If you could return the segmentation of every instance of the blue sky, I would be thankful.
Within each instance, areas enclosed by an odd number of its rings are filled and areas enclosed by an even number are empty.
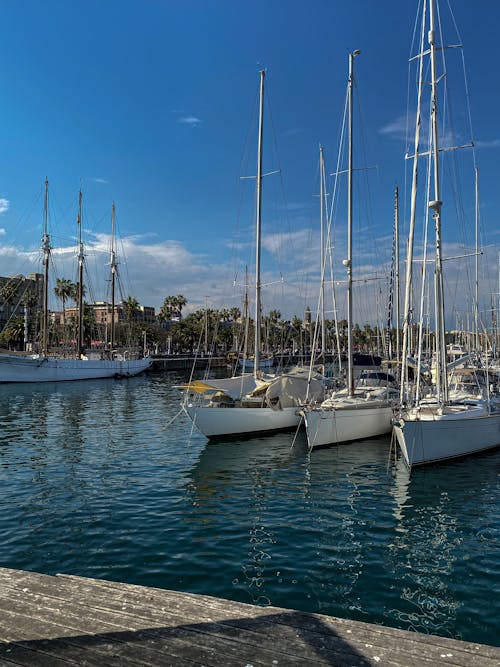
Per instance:
[[[83,189],[85,237],[94,298],[105,298],[104,281],[111,203],[116,202],[118,229],[126,256],[121,265],[124,292],[158,308],[167,294],[185,294],[189,310],[206,305],[221,307],[241,304],[244,265],[252,274],[253,182],[239,177],[255,175],[255,127],[259,68],[267,68],[264,171],[282,170],[264,179],[264,310],[276,307],[288,316],[316,306],[319,209],[318,146],[324,144],[328,173],[334,172],[346,88],[348,52],[358,48],[363,52],[356,62],[359,166],[377,166],[356,177],[360,201],[355,202],[355,242],[363,272],[379,268],[389,260],[394,184],[405,190],[404,126],[408,95],[408,62],[418,0],[240,1],[147,0],[132,2],[4,0],[2,4],[0,163],[0,239],[1,275],[36,270],[33,251],[39,246],[43,181],[49,177],[51,197],[50,216],[57,276],[73,278],[75,224],[78,188]],[[489,246],[483,300],[496,288],[499,195],[497,166],[500,148],[499,114],[500,4],[492,0],[451,2],[464,47],[477,159],[480,172],[482,242]],[[381,287],[359,299],[358,321],[373,319],[373,303],[384,298]],[[463,239],[455,223],[446,228],[445,241],[454,254]],[[340,213],[337,247],[342,252],[345,216]],[[452,308],[459,307],[460,290],[451,288]],[[464,207],[470,215],[475,203],[468,197]],[[461,128],[465,105],[455,117]],[[448,44],[458,40],[450,30]]]

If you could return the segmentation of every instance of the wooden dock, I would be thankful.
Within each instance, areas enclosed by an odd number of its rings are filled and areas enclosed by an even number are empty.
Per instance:
[[[500,663],[500,648],[486,646],[314,614],[272,607],[261,607],[204,596],[64,575],[50,576],[0,567],[0,666],[7,667],[18,665],[50,667],[87,666],[91,667],[122,666],[186,666],[191,665],[256,667],[260,666],[309,667],[317,665],[360,666],[384,665],[409,667],[447,665],[470,667],[497,667]]]

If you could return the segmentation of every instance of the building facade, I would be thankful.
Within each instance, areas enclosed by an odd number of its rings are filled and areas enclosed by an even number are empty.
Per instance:
[[[43,308],[44,276],[38,273],[31,273],[26,276],[19,274],[7,277],[0,277],[0,330],[4,328],[11,318],[20,315],[24,315],[25,305],[31,313],[37,312]]]

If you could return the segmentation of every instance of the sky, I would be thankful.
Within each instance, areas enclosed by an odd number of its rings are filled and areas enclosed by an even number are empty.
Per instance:
[[[400,189],[401,255],[408,222],[409,180],[405,129],[408,106],[414,105],[414,85],[407,83],[418,0],[265,0],[119,0],[45,0],[1,1],[0,80],[0,276],[39,270],[44,179],[49,178],[49,228],[53,245],[54,276],[74,279],[78,190],[83,192],[83,233],[86,246],[90,296],[106,299],[111,205],[115,201],[123,294],[158,309],[167,295],[184,294],[187,312],[204,307],[241,307],[244,291],[254,283],[256,137],[259,71],[266,69],[263,171],[270,174],[263,179],[262,270],[264,312],[277,308],[285,318],[317,310],[319,286],[319,145],[323,145],[331,206],[346,93],[349,51],[362,50],[355,62],[354,268],[361,280],[355,287],[356,320],[361,323],[384,317],[392,238],[395,185]],[[499,206],[498,163],[500,152],[500,39],[500,4],[494,0],[450,0],[460,39],[448,15],[448,0],[441,0],[443,24],[450,28],[445,44],[463,43],[468,93],[458,93],[453,125],[459,142],[466,142],[468,100],[480,182],[481,309],[486,312],[491,292],[498,291]],[[445,255],[469,254],[474,240],[474,185],[470,177],[468,186],[458,187],[464,218],[459,222],[444,198],[443,221]],[[340,262],[346,251],[345,176],[340,175],[334,233],[334,266],[339,316],[345,316],[345,270]],[[447,303],[449,319],[468,308],[463,287],[471,282],[470,259],[448,262]],[[446,53],[459,64],[450,68],[461,87],[462,50]]]

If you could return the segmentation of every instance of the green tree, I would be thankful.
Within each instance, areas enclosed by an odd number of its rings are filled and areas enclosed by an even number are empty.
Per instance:
[[[4,303],[6,305],[10,307],[17,299],[18,288],[18,284],[10,280],[5,284],[4,284],[0,291],[0,298]]]
[[[130,323],[133,319],[139,307],[139,302],[133,297],[129,295],[127,298],[122,301],[122,306],[126,320]]]
[[[22,298],[22,304],[29,310],[35,306],[38,302],[38,297],[33,289],[28,289],[24,294]]]
[[[63,322],[65,318],[65,311],[66,303],[68,299],[73,299],[74,297],[76,285],[69,280],[64,278],[58,278],[56,282],[56,286],[54,288],[54,293],[57,298],[62,302],[63,314]]]
[[[187,305],[187,301],[185,297],[181,294],[178,294],[176,298],[176,306],[179,311],[179,312],[182,316],[182,311],[183,307]]]
[[[24,316],[17,316],[10,319],[10,320],[4,328],[0,335],[0,340],[2,344],[7,346],[10,350],[13,346],[16,349],[22,349],[24,338]]]
[[[69,298],[76,303],[78,302],[78,290],[79,288],[78,283],[70,283],[71,287],[70,286],[70,291]],[[84,284],[82,287],[82,296],[85,297],[86,295],[86,289]]]
[[[180,294],[176,296],[169,296],[165,297],[163,304],[158,314],[157,319],[161,322],[165,322],[170,320],[175,312],[179,312],[182,317],[182,311],[183,307],[187,304],[187,299],[182,295]]]

